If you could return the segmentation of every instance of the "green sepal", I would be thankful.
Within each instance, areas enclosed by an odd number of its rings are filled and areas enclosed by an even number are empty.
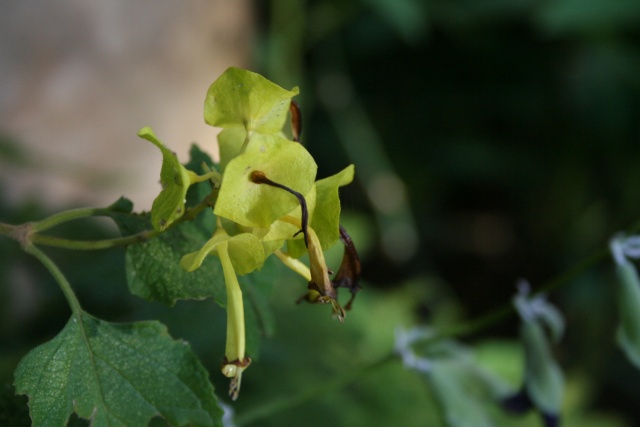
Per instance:
[[[223,410],[219,407],[206,371],[186,343],[171,339],[165,327],[157,322],[139,322],[127,324],[115,324],[99,320],[85,313],[72,316],[62,331],[50,341],[37,347],[24,357],[15,372],[16,393],[29,395],[29,405],[33,426],[64,426],[74,412],[81,418],[90,419],[93,427],[144,427],[155,417],[162,417],[171,426],[221,426]]]
[[[310,210],[310,225],[316,233],[320,241],[323,250],[326,250],[333,246],[339,238],[339,229],[341,208],[339,196],[339,187],[347,185],[353,181],[354,175],[354,166],[350,165],[341,171],[329,177],[319,180],[315,183],[316,193],[315,209]],[[306,249],[302,240],[289,240],[287,243],[287,249],[290,256],[297,258],[306,253]]]
[[[256,73],[230,66],[210,87],[206,96],[204,112],[205,122],[213,126],[225,128],[240,127],[251,133],[255,131],[265,134],[279,132],[282,128],[286,119],[292,97],[298,94],[300,90],[296,87],[289,91],[282,88]]]
[[[621,320],[617,332],[617,341],[629,361],[634,364],[637,368],[640,368],[640,280],[635,266],[630,262],[625,260],[622,264],[617,264],[616,270],[619,280],[619,285],[617,288],[617,297],[619,313]]]
[[[253,171],[261,171],[271,180],[302,194],[308,194],[314,182],[317,168],[314,160],[302,145],[274,135],[255,134],[244,152],[230,161],[226,167],[214,212],[218,216],[229,219],[241,225],[249,227],[268,228],[276,220],[296,208],[299,204],[298,200],[291,194],[279,188],[252,182],[250,177]]]
[[[159,141],[153,132],[150,127],[144,127],[138,132],[138,136],[152,143],[161,150],[163,158],[161,170],[161,178],[162,190],[153,203],[151,212],[153,228],[160,231],[166,229],[169,225],[182,216],[185,210],[185,201],[186,195],[192,180],[196,175],[182,166],[174,153],[165,147],[163,143]]]

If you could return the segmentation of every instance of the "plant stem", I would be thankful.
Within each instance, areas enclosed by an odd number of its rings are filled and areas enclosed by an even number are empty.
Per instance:
[[[256,421],[299,406],[323,396],[329,395],[333,392],[342,388],[367,374],[396,359],[395,354],[391,353],[377,360],[358,369],[348,371],[343,376],[336,378],[321,385],[304,391],[289,399],[283,399],[268,403],[254,408],[240,415],[235,418],[235,424],[238,426],[248,425]]]
[[[34,223],[32,230],[35,232],[44,231],[62,223],[81,218],[93,216],[101,216],[108,215],[110,211],[108,208],[79,208],[77,209],[73,209],[54,214],[40,221]]]
[[[145,231],[132,235],[124,237],[91,241],[85,241],[66,239],[48,235],[38,234],[31,235],[31,242],[43,245],[67,249],[84,250],[95,250],[104,249],[136,243],[144,242],[161,233],[159,231],[151,230],[145,230]]]
[[[24,248],[25,251],[38,259],[49,271],[59,285],[67,300],[74,315],[79,316],[81,315],[82,311],[80,304],[74,293],[72,288],[63,274],[52,260],[45,254],[32,244],[28,244]]]

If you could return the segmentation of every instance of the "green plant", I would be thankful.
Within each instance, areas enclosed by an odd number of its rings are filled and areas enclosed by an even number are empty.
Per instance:
[[[177,300],[210,297],[227,310],[227,339],[222,373],[231,379],[229,394],[235,400],[239,394],[242,375],[251,362],[247,346],[257,351],[256,330],[245,331],[245,305],[238,277],[260,269],[271,254],[305,278],[309,287],[301,299],[314,303],[329,304],[341,322],[346,313],[337,300],[336,287],[348,287],[354,296],[358,290],[359,262],[353,244],[339,223],[340,207],[337,189],[353,180],[353,165],[333,176],[316,181],[316,162],[300,143],[287,138],[282,131],[290,107],[293,111],[294,138],[298,139],[301,129],[296,105],[291,99],[299,89],[285,90],[251,72],[230,67],[209,89],[205,103],[205,121],[224,130],[220,135],[221,159],[219,165],[194,146],[190,163],[185,168],[148,127],[138,134],[161,150],[163,158],[161,177],[162,189],[149,213],[134,214],[131,203],[123,198],[107,208],[71,210],[38,221],[15,226],[1,224],[0,232],[18,241],[24,251],[39,259],[58,282],[73,312],[67,325],[55,338],[32,351],[20,363],[14,376],[17,393],[29,395],[30,414],[35,425],[64,425],[73,412],[97,425],[146,425],[153,416],[160,416],[172,425],[219,425],[222,413],[205,370],[186,344],[171,339],[165,327],[156,321],[114,325],[86,313],[61,270],[39,246],[89,250],[126,245],[126,269],[131,292],[144,298],[173,305]],[[48,230],[69,221],[92,216],[106,216],[117,222],[123,237],[94,241],[69,240],[44,233]],[[323,252],[341,239],[345,242],[345,257],[332,282]],[[310,268],[298,260],[305,252],[309,254]],[[251,316],[252,320],[261,317],[258,311]],[[257,311],[255,302],[246,309]],[[258,329],[255,321],[248,328]],[[247,344],[247,336],[255,340]]]
[[[184,166],[148,127],[138,133],[162,152],[161,190],[149,213],[133,213],[132,204],[124,198],[105,208],[76,209],[55,214],[39,221],[16,225],[0,224],[0,233],[16,240],[25,252],[39,260],[54,277],[73,311],[64,329],[54,338],[31,351],[19,364],[15,372],[15,391],[28,396],[33,425],[66,425],[73,413],[97,426],[144,426],[157,416],[170,425],[222,425],[224,412],[207,372],[186,343],[172,339],[164,326],[155,320],[122,324],[102,320],[86,312],[59,266],[40,246],[89,251],[126,246],[125,267],[130,292],[147,300],[172,305],[181,299],[212,299],[226,310],[226,343],[221,373],[230,379],[229,396],[237,400],[244,372],[258,353],[260,332],[269,328],[268,290],[263,284],[274,280],[273,259],[302,277],[309,284],[298,300],[329,305],[334,316],[342,323],[359,289],[360,261],[351,237],[340,224],[339,188],[353,181],[354,166],[316,181],[317,164],[300,142],[300,113],[293,99],[299,89],[287,91],[251,72],[230,67],[209,89],[205,103],[205,121],[223,129],[219,135],[220,159],[218,164],[194,145],[189,162]],[[619,302],[621,317],[618,340],[627,358],[637,366],[640,343],[637,314],[640,310],[640,280],[630,259],[639,257],[637,238],[616,237],[608,250],[602,250],[532,293],[527,282],[521,281],[513,302],[468,323],[424,326],[396,330],[395,347],[328,382],[308,384],[306,389],[281,401],[270,401],[236,417],[236,424],[245,425],[316,400],[399,361],[426,384],[427,392],[434,402],[434,419],[453,427],[522,425],[523,419],[507,414],[537,412],[546,426],[558,425],[565,393],[565,377],[555,359],[552,345],[561,338],[565,325],[561,313],[541,295],[565,284],[612,253],[619,273]],[[510,384],[476,356],[481,351],[457,340],[516,315],[520,317],[522,354],[508,350],[510,363],[520,366],[519,384]],[[110,218],[118,225],[122,237],[96,240],[73,240],[50,234],[48,230],[78,219],[99,216]],[[339,240],[345,245],[342,260],[334,276],[328,267],[324,253]],[[366,307],[353,313],[353,319],[374,330],[387,320],[358,316]],[[345,288],[352,294],[344,307],[338,300],[338,288]],[[386,310],[401,312],[405,306],[390,300],[383,303]],[[289,112],[292,120],[291,139],[283,131]],[[528,417],[525,425],[537,425],[537,418]],[[299,258],[308,257],[308,266]]]

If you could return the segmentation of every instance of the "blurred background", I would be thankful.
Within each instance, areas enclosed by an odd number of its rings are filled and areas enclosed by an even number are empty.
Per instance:
[[[0,4],[0,221],[14,223],[37,219],[62,208],[109,204],[123,194],[133,200],[137,210],[148,209],[159,188],[160,153],[134,135],[147,125],[184,160],[193,140],[215,156],[215,130],[204,125],[201,108],[208,85],[230,65],[248,68],[287,88],[300,86],[304,143],[319,164],[319,177],[327,176],[354,162],[358,181],[342,192],[344,223],[362,254],[364,288],[344,326],[331,321],[325,310],[293,304],[301,289],[288,274],[274,285],[272,300],[277,327],[243,383],[243,394],[234,409],[239,419],[270,399],[291,397],[390,352],[394,327],[421,324],[447,326],[480,316],[510,302],[517,278],[526,277],[535,288],[606,245],[610,237],[640,220],[640,1],[519,0],[459,1],[424,0],[188,1],[179,3],[144,0],[103,2],[6,0]],[[612,266],[606,263],[590,270],[549,297],[565,313],[568,331],[556,354],[567,372],[566,426],[639,426],[640,376],[614,347],[615,313]],[[223,346],[224,312],[209,304],[184,302],[171,309],[127,295],[120,251],[81,254],[53,251],[89,311],[110,321],[158,317],[168,324],[173,336],[188,339],[211,372],[221,397],[226,386],[216,373]],[[246,425],[444,425],[432,394],[418,378],[398,363],[387,365],[340,390],[254,421],[247,414]],[[69,313],[56,284],[9,240],[0,238],[0,382],[10,384],[15,365],[28,350],[57,334]],[[522,355],[516,342],[516,321],[509,321],[465,339],[493,363],[509,367],[508,379],[518,387]],[[92,224],[74,226],[93,237],[111,234]],[[2,405],[19,412],[8,385]],[[534,415],[512,425],[542,425]],[[340,250],[328,257],[339,263]]]

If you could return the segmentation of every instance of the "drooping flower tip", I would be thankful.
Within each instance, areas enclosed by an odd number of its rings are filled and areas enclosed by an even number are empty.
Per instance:
[[[251,363],[251,358],[246,357],[241,361],[237,360],[230,362],[225,359],[222,366],[222,371],[223,375],[231,379],[229,386],[229,395],[233,401],[237,400],[240,391],[242,375],[243,371],[246,370]]]

